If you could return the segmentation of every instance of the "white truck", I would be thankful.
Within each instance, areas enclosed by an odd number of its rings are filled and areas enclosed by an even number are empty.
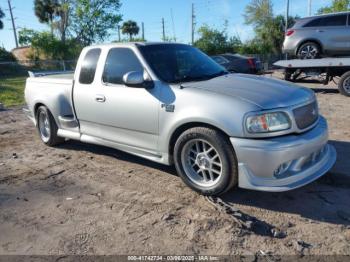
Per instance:
[[[167,165],[174,164],[183,181],[191,188],[205,195],[216,195],[224,193],[237,185],[243,188],[268,191],[286,191],[305,185],[325,174],[336,161],[336,151],[328,142],[328,129],[326,120],[319,114],[316,97],[311,90],[283,81],[253,75],[231,74],[209,57],[197,49],[188,45],[164,43],[127,43],[87,47],[82,51],[74,74],[61,74],[27,78],[25,97],[28,107],[26,111],[37,127],[42,141],[50,147],[69,139],[116,148]]]

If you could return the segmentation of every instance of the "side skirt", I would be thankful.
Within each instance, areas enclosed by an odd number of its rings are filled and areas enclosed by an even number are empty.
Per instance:
[[[161,154],[159,152],[155,152],[122,144],[107,140],[83,134],[76,132],[60,129],[59,129],[57,134],[58,136],[87,143],[93,144],[110,147],[141,157],[161,164],[170,165],[170,160],[169,155],[165,153]]]

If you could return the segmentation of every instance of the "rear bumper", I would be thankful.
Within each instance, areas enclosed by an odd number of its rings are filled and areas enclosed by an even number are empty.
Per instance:
[[[336,161],[336,152],[334,148],[328,144],[328,127],[325,119],[321,117],[319,124],[311,130],[301,135],[292,135],[270,139],[248,139],[232,138],[230,139],[237,155],[239,172],[239,187],[249,189],[274,192],[279,192],[291,190],[305,185],[317,179],[329,171]]]

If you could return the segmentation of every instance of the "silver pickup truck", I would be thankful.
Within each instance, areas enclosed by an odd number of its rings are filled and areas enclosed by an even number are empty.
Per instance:
[[[229,73],[201,51],[188,45],[159,43],[128,43],[93,46],[85,48],[82,52],[74,74],[60,74],[27,78],[25,97],[28,107],[25,111],[37,127],[42,141],[49,146],[54,146],[69,139],[116,148],[167,165],[175,164],[178,174],[189,187],[205,195],[220,195],[237,185],[242,188],[278,192],[297,188],[313,181],[327,172],[335,164],[336,152],[328,142],[328,130],[326,121],[319,113],[316,98],[312,91],[286,82],[258,76]]]

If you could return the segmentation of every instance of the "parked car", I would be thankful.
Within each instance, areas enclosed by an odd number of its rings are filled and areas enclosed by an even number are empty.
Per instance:
[[[257,74],[261,72],[261,62],[256,59],[251,57],[247,57],[237,54],[223,54],[219,55],[212,56],[212,57],[215,61],[224,67],[230,72],[240,73],[251,74]]]
[[[319,113],[314,92],[287,82],[258,76],[239,74],[230,74],[206,55],[194,47],[182,44],[132,43],[122,43],[87,47],[83,49],[74,74],[63,74],[28,78],[26,83],[25,98],[28,108],[24,110],[36,125],[42,141],[49,146],[54,146],[69,139],[116,148],[156,162],[168,165],[174,164],[179,175],[188,186],[204,195],[217,195],[226,192],[237,185],[243,188],[267,191],[285,191],[305,185],[325,174],[335,162],[336,152],[328,142],[327,122]]]
[[[286,32],[285,40],[283,44],[283,52],[293,56],[296,56],[302,59],[313,59],[322,56],[345,55],[350,56],[350,12],[344,12],[303,18],[298,20],[293,27]]]

